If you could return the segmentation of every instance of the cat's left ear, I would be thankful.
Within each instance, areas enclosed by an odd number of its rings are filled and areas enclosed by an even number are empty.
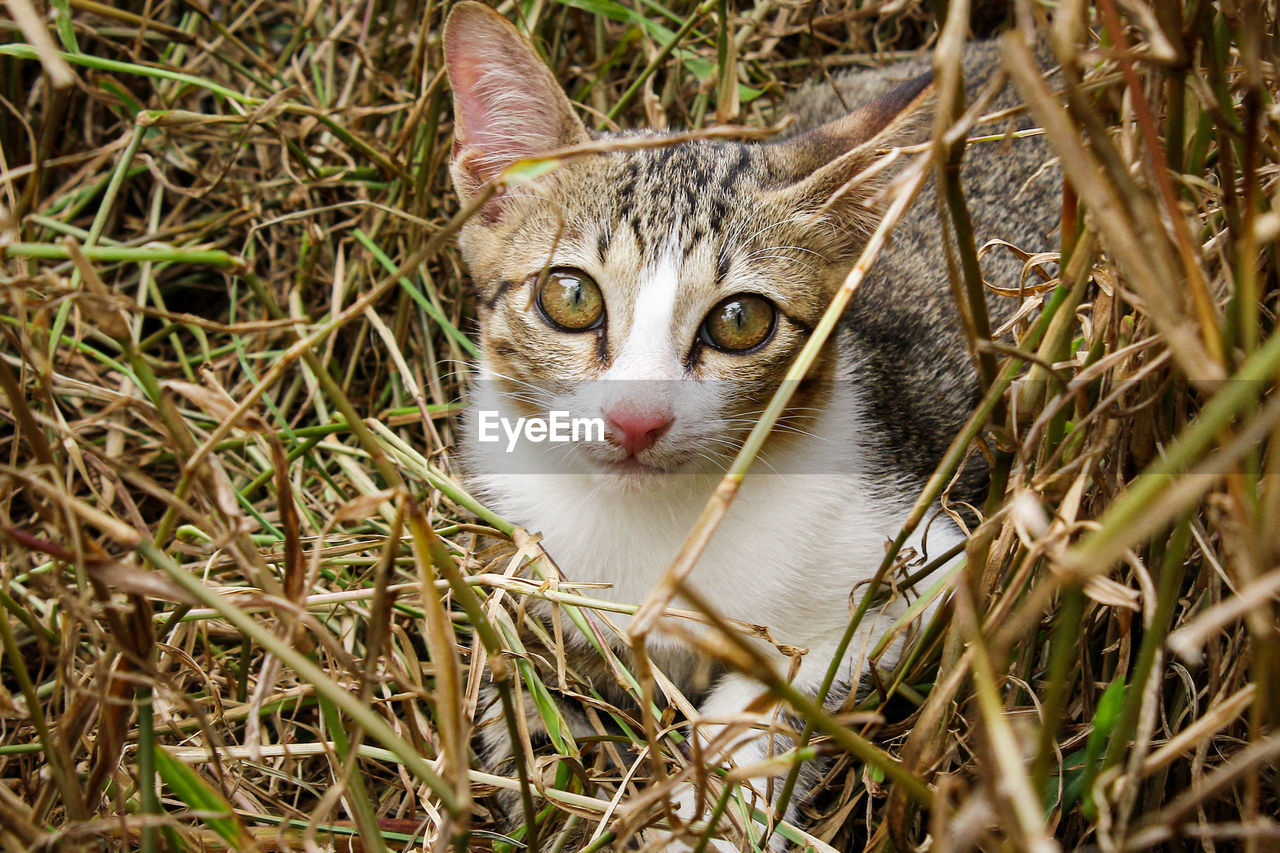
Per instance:
[[[470,1],[456,3],[444,27],[443,44],[447,70],[453,93],[455,127],[451,170],[457,192],[466,203],[483,187],[519,159],[534,157],[557,148],[589,141],[588,134],[553,75],[528,41],[510,22],[484,4]]]
[[[864,204],[879,187],[857,181],[858,176],[876,162],[878,150],[918,142],[927,138],[929,107],[933,99],[933,75],[925,74],[902,84],[845,116],[800,135],[772,146],[774,161],[788,183],[776,191],[784,202],[803,210],[828,210],[833,223],[848,226],[865,225],[876,213]]]

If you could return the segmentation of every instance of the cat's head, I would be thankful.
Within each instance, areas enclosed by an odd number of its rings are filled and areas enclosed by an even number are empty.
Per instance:
[[[878,188],[859,180],[884,147],[900,139],[927,97],[928,80],[906,84],[838,121],[774,144],[700,140],[656,147],[653,133],[600,138],[621,143],[609,150],[570,157],[545,175],[499,188],[463,228],[459,242],[476,290],[480,328],[481,378],[505,390],[505,401],[518,414],[541,417],[557,407],[575,417],[603,419],[608,440],[585,446],[587,457],[604,471],[671,471],[710,457],[729,456],[785,375],[862,246],[878,212],[868,203]],[[514,163],[593,140],[554,78],[527,40],[504,18],[477,2],[457,3],[445,27],[444,46],[455,111],[452,177],[463,204],[473,203]],[[830,351],[792,401],[792,425],[823,407],[832,377],[834,353]]]

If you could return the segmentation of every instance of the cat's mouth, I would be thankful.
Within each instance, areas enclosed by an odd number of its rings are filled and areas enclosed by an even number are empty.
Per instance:
[[[615,475],[625,481],[638,483],[647,481],[658,476],[701,472],[709,466],[714,470],[718,468],[712,461],[712,453],[691,448],[661,444],[637,453],[627,453],[621,448],[611,444],[606,446],[595,445],[588,455],[592,465],[598,472]]]
[[[670,469],[665,466],[641,460],[638,456],[629,455],[623,458],[604,460],[599,463],[604,469],[611,473],[640,476],[667,473]]]
[[[679,471],[668,466],[644,461],[634,456],[606,460],[597,458],[592,460],[594,469],[601,485],[605,485],[610,489],[646,492],[656,489],[661,489],[671,475]]]

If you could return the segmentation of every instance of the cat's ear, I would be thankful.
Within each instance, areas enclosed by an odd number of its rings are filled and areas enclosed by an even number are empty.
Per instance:
[[[858,176],[874,164],[880,150],[926,140],[933,96],[933,74],[926,74],[901,84],[878,98],[840,118],[788,140],[772,145],[775,161],[786,185],[777,191],[785,201],[796,208],[829,211],[832,224],[849,226],[863,224],[875,214],[865,204],[879,188],[874,182],[859,181]]]
[[[552,74],[528,41],[510,22],[482,3],[466,1],[455,5],[444,27],[443,43],[447,72],[452,87],[455,125],[451,170],[456,190],[465,202],[517,160],[542,154],[553,149],[586,141],[590,138]]]

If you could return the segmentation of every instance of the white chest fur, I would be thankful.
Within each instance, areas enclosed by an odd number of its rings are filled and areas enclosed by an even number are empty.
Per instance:
[[[855,399],[836,399],[812,425],[810,435],[757,463],[691,574],[691,585],[726,616],[767,627],[777,641],[818,651],[843,630],[850,616],[850,592],[873,574],[883,558],[886,541],[897,534],[915,492],[894,483],[875,483],[865,469]],[[641,482],[621,483],[617,475],[586,473],[507,473],[523,470],[502,445],[475,443],[474,422],[469,420],[467,452],[472,482],[494,511],[532,531],[542,532],[547,550],[570,582],[609,584],[588,594],[619,603],[637,604],[645,601],[676,555],[719,479],[711,474],[656,473]],[[929,537],[934,552],[957,541],[960,534],[949,525]],[[502,398],[482,392],[475,406],[502,408]],[[521,444],[516,453],[565,452],[538,445]],[[622,614],[615,619],[624,629],[630,618]]]

